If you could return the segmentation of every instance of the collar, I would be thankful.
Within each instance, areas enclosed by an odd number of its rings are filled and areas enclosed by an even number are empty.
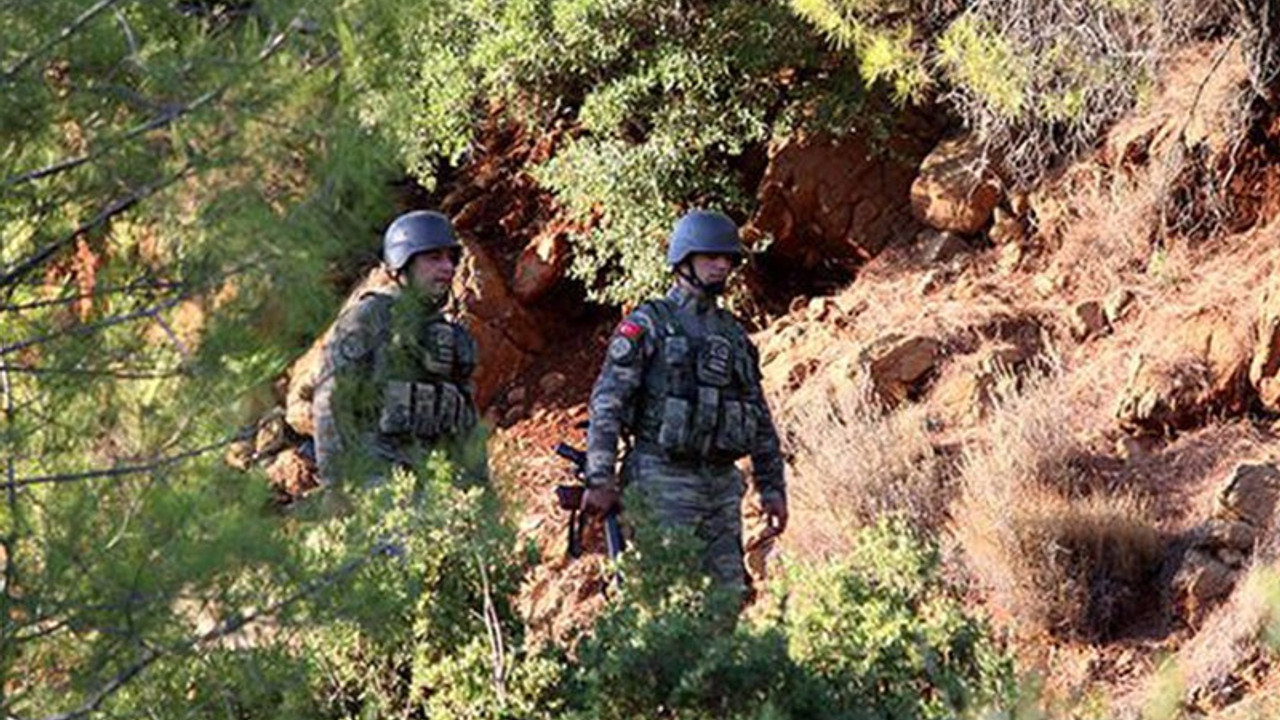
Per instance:
[[[716,297],[702,294],[684,286],[677,282],[668,292],[667,299],[673,302],[679,310],[687,310],[698,315],[704,314],[716,307]]]

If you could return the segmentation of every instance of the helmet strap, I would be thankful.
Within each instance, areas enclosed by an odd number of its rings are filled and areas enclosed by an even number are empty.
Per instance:
[[[727,283],[723,282],[715,283],[707,283],[700,279],[694,269],[691,260],[685,259],[676,266],[676,274],[682,278],[705,295],[709,297],[719,296],[725,291]]]

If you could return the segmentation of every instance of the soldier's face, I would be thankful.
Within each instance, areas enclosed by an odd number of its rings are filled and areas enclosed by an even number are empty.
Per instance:
[[[456,250],[444,248],[416,253],[411,259],[408,270],[409,279],[415,288],[429,297],[439,297],[448,291],[455,273],[457,261]]]
[[[716,286],[725,283],[736,264],[737,257],[730,254],[718,254],[696,253],[690,257],[693,272],[700,281],[707,285]]]

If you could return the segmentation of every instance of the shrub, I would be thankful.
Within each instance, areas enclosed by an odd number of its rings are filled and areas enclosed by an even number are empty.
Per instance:
[[[1062,423],[1052,375],[1029,385],[1022,394],[1002,397],[992,412],[990,444],[967,449],[962,460],[960,496],[955,505],[952,530],[974,575],[991,593],[993,602],[1023,631],[1087,639],[1106,637],[1143,596],[1158,569],[1163,547],[1143,503],[1133,495],[1090,486],[1077,464],[1085,452]]]
[[[649,575],[630,574],[622,598],[610,607],[580,646],[569,694],[581,717],[780,718],[956,718],[988,706],[1005,707],[1012,699],[1012,666],[981,622],[965,613],[963,605],[940,578],[937,550],[900,523],[885,523],[857,535],[853,552],[841,561],[824,567],[789,567],[774,587],[773,607],[727,628],[724,598],[687,573],[676,581],[668,570]],[[675,544],[666,546],[661,552],[682,552]],[[664,559],[659,568],[680,567]]]
[[[949,463],[935,451],[926,427],[925,408],[912,404],[887,412],[874,397],[866,378],[859,378],[840,391],[834,391],[824,383],[811,383],[801,388],[778,415],[786,451],[792,459],[792,504],[810,521],[792,530],[797,536],[788,540],[806,547],[814,545],[824,551],[845,550],[857,530],[888,514],[906,517],[918,529],[938,529],[942,524],[949,493],[946,482]]]
[[[579,231],[570,237],[576,255],[570,273],[585,283],[591,298],[614,303],[637,301],[664,288],[661,243],[678,213],[692,205],[715,206],[742,220],[749,214],[744,156],[799,125],[847,129],[860,117],[862,89],[809,28],[780,3],[727,0],[694,3],[593,0],[429,2],[409,4],[372,0],[349,12],[349,27],[362,29],[362,40],[347,42],[368,122],[393,137],[414,174],[430,188],[443,168],[464,156],[479,116],[495,107],[536,130],[568,121],[576,133],[534,172],[540,183],[552,190]]]
[[[1025,186],[1067,156],[1091,148],[1108,126],[1142,100],[1154,82],[1157,69],[1169,51],[1200,33],[1223,27],[1230,9],[1226,2],[1197,3],[1186,0],[1075,0],[1058,3],[1033,3],[987,0],[958,4],[902,3],[879,0],[791,0],[792,7],[839,46],[850,47],[862,57],[863,75],[872,81],[887,80],[900,95],[921,95],[931,89],[977,132],[1003,166],[1008,179]]]

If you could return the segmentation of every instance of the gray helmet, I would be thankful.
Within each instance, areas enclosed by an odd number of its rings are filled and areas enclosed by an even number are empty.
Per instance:
[[[383,242],[383,259],[390,270],[398,272],[404,268],[416,253],[444,248],[461,250],[461,246],[455,234],[451,223],[445,215],[432,211],[417,210],[400,215],[390,225],[385,232]]]
[[[740,242],[737,226],[730,218],[719,212],[704,210],[694,210],[687,213],[676,222],[669,239],[667,254],[667,263],[673,268],[687,259],[689,255],[697,253],[720,254],[733,254],[740,260],[745,252]]]

